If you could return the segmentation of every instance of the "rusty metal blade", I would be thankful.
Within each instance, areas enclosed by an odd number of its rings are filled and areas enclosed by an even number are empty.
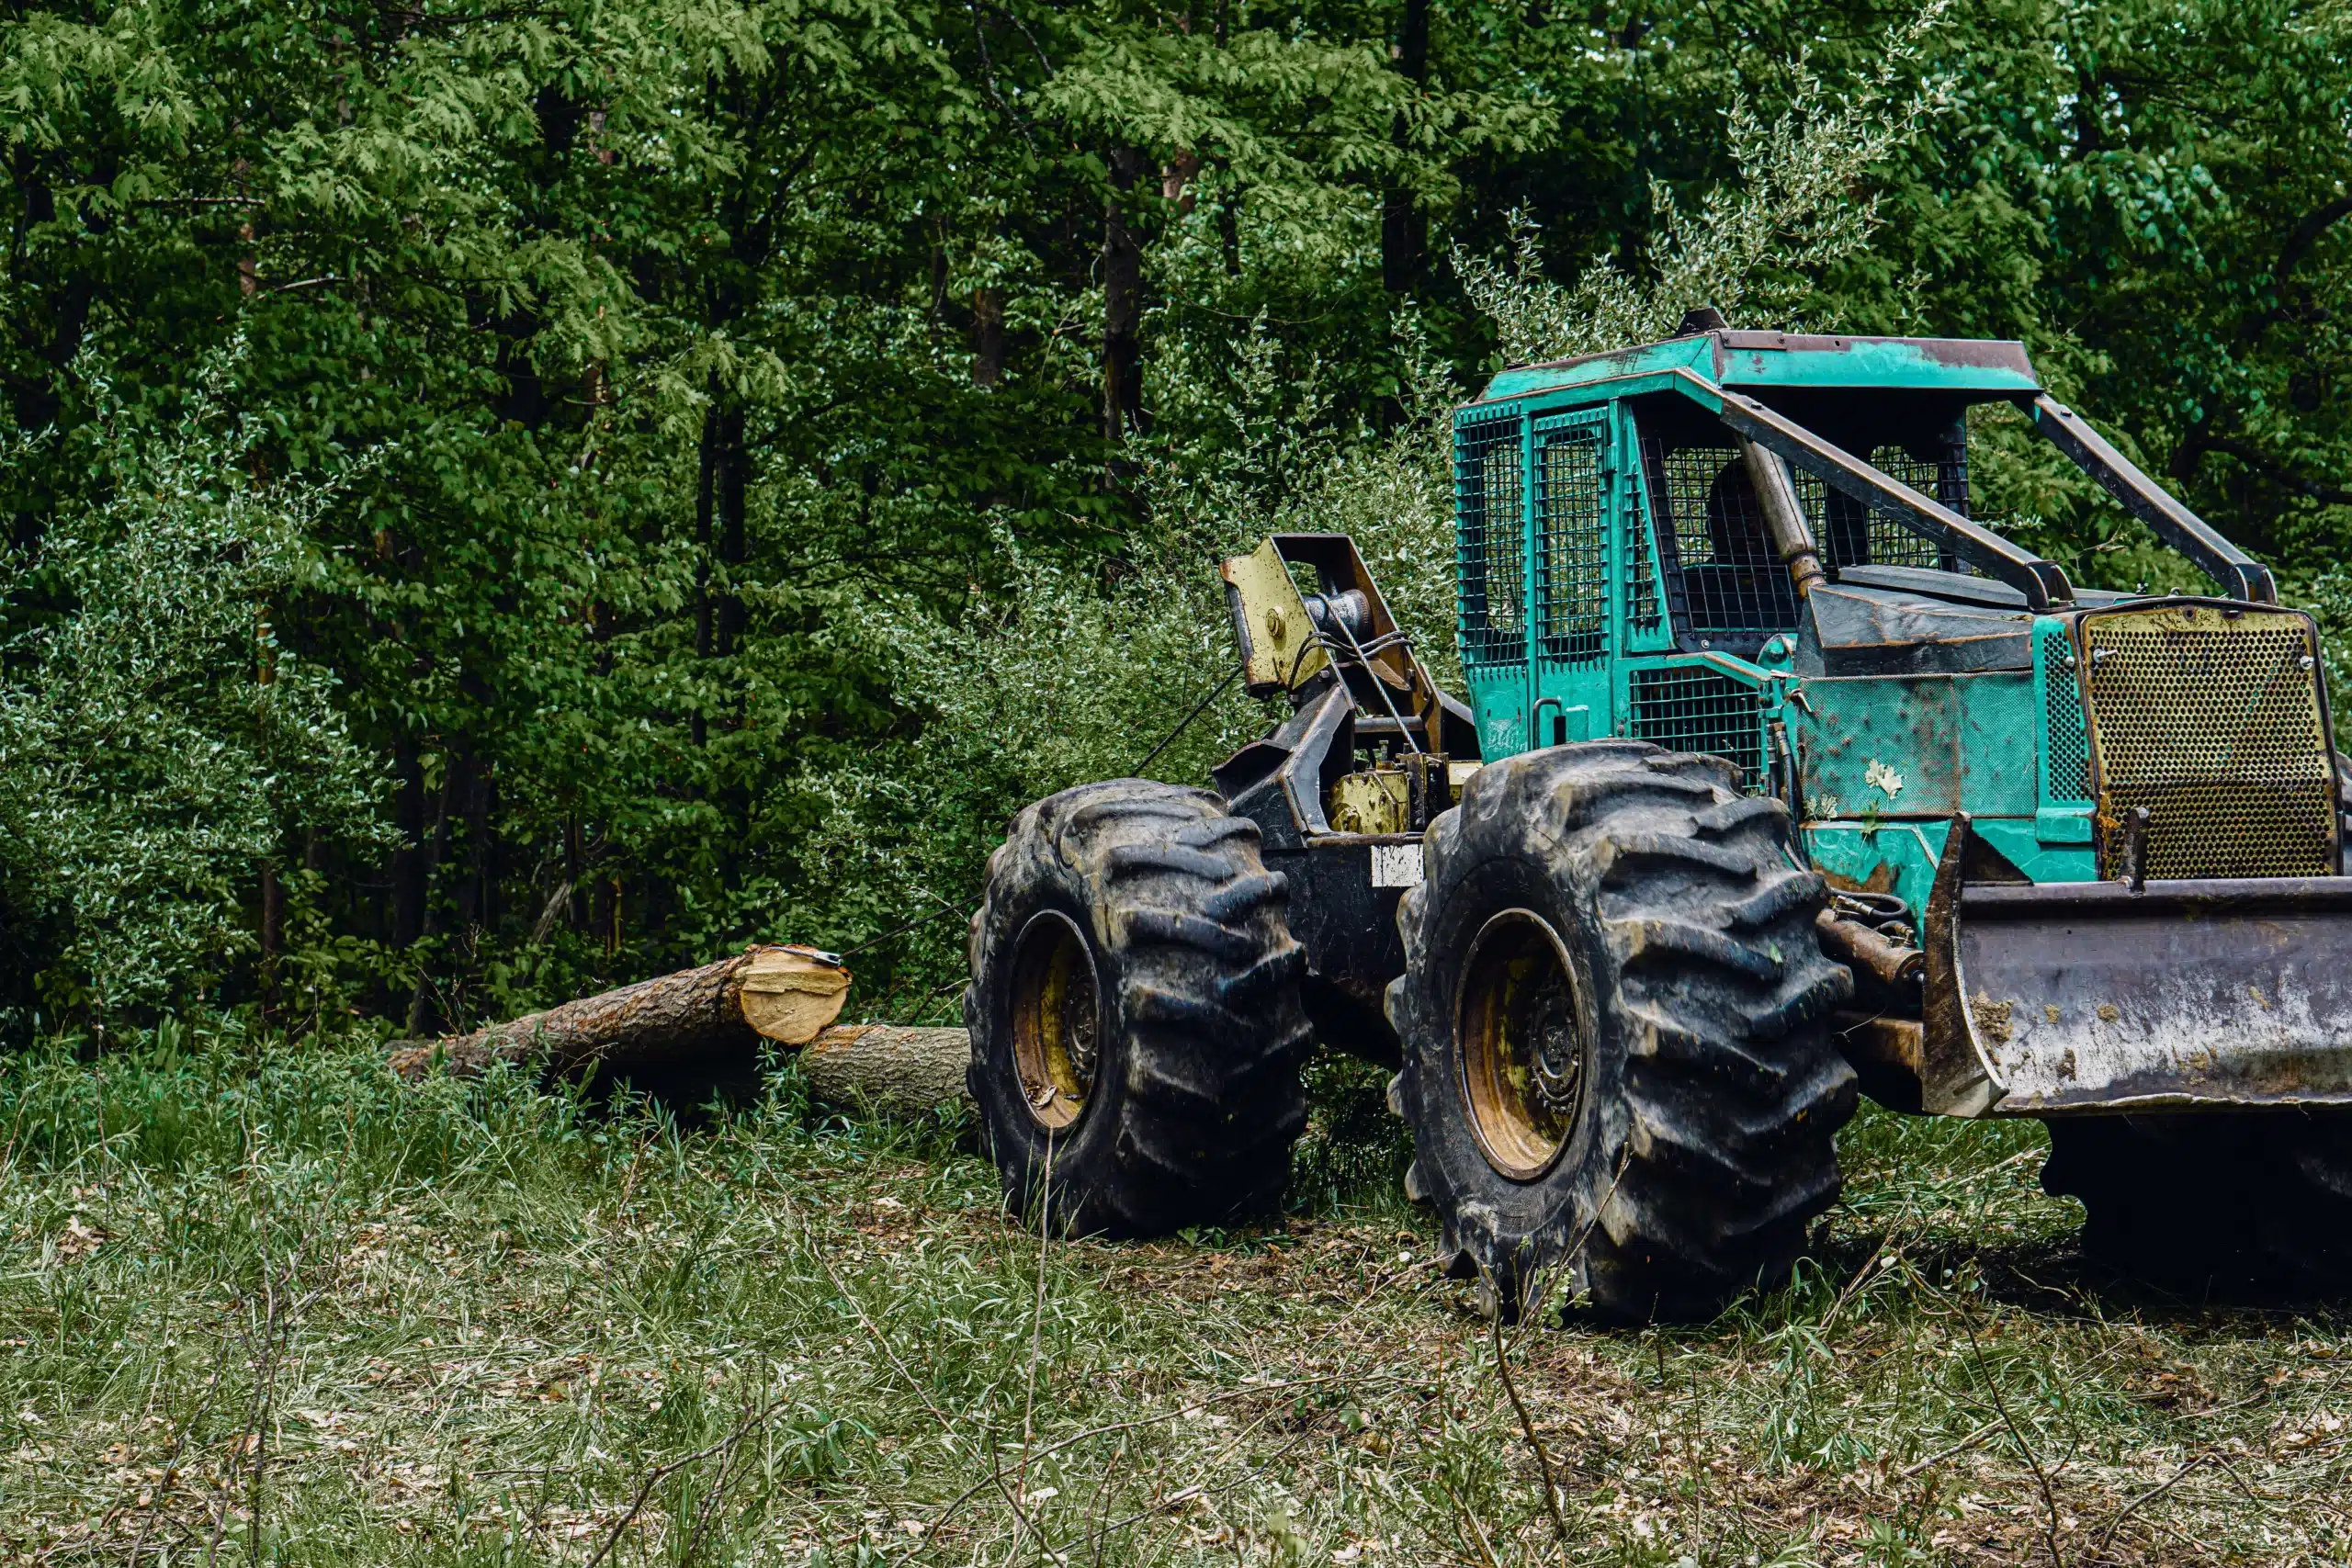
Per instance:
[[[2118,883],[1961,886],[1953,931],[1961,1020],[2003,1094],[1992,1110],[2001,1115],[2153,1107],[2352,1103],[2352,876],[2147,882],[2140,892]]]

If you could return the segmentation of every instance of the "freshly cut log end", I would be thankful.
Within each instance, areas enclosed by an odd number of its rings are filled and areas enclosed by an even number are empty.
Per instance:
[[[844,1003],[851,982],[850,971],[815,956],[808,950],[793,947],[766,947],[753,950],[741,960],[737,999],[743,1021],[763,1037],[783,1044],[806,1045],[835,1021]]]
[[[768,945],[708,964],[572,1001],[461,1037],[429,1043],[404,1043],[391,1053],[389,1064],[402,1078],[416,1079],[438,1068],[458,1076],[477,1076],[495,1062],[535,1065],[552,1076],[568,1076],[725,1062],[749,1063],[763,1038],[796,1046],[812,1040],[837,1017],[847,998],[851,973],[808,949]]]

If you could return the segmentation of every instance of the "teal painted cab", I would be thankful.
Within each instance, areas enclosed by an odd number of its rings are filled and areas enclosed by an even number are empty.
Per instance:
[[[1808,864],[1827,886],[1778,877],[1853,989],[1830,1025],[1863,1090],[1899,1111],[2063,1117],[2262,1105],[2352,1105],[2352,761],[2335,750],[2313,617],[2281,604],[2270,572],[2143,473],[2081,416],[2041,389],[2018,344],[1737,333],[1696,311],[1680,336],[1613,353],[1505,370],[1456,417],[1462,648],[1473,711],[1454,743],[1477,734],[1484,761],[1620,736],[1726,761],[1740,789],[1782,801],[1797,831],[1767,857]],[[2022,416],[2129,517],[2212,580],[2214,594],[2156,598],[2092,590],[1975,516],[1969,449],[1972,411],[1988,403]],[[1487,799],[1651,776],[1633,759],[1565,755],[1516,770]]]
[[[1895,894],[1920,909],[1954,814],[1967,812],[1988,850],[2034,882],[2095,877],[2088,750],[2065,618],[1961,559],[1951,542],[1800,466],[1785,471],[1827,576],[1815,594],[1801,595],[1767,527],[1751,457],[1731,419],[1739,408],[1774,410],[1959,518],[1968,516],[1967,410],[1972,403],[2028,399],[2039,389],[2017,344],[1710,332],[1611,355],[1510,369],[1455,417],[1460,649],[1484,757],[1619,735],[1733,761],[1748,790],[1781,793],[1797,812],[1815,863],[1839,884]]]

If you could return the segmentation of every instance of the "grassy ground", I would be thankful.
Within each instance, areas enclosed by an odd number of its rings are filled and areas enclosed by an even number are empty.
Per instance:
[[[990,1172],[956,1128],[880,1128],[819,1115],[782,1079],[763,1104],[689,1130],[652,1113],[607,1116],[520,1086],[396,1088],[364,1049],[274,1050],[170,1038],[91,1065],[57,1053],[0,1065],[0,1556],[26,1562],[1014,1563],[2321,1562],[2352,1557],[2350,1337],[2342,1316],[2183,1303],[2132,1292],[2076,1256],[2074,1207],[2038,1193],[2039,1129],[1950,1127],[1865,1113],[1845,1139],[1849,1187],[1796,1287],[1697,1328],[1607,1333],[1571,1322],[1501,1340],[1430,1268],[1431,1226],[1391,1195],[1395,1153],[1345,1071],[1326,1073],[1330,1127],[1308,1151],[1299,1211],[1281,1226],[1144,1246],[1041,1245],[999,1214]],[[1543,1506],[1542,1464],[1558,1483],[1557,1520]]]

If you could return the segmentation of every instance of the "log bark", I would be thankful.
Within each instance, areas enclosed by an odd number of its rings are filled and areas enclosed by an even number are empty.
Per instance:
[[[751,1062],[763,1039],[792,1046],[808,1043],[838,1015],[850,982],[849,972],[789,947],[762,947],[699,968],[654,978],[520,1018],[469,1035],[428,1043],[403,1043],[390,1054],[393,1071],[413,1080],[438,1069],[460,1076],[476,1076],[493,1063],[532,1064],[553,1076]]]
[[[970,1057],[968,1031],[961,1028],[917,1028],[883,1025],[830,1027],[802,1051],[798,1060],[811,1090],[820,1100],[897,1113],[918,1115],[968,1100],[966,1075]]]
[[[967,1101],[968,1032],[961,1028],[913,1028],[890,1025],[833,1025],[850,985],[848,971],[808,957],[806,950],[773,946],[568,1003],[464,1036],[431,1042],[397,1042],[389,1062],[397,1075],[413,1082],[437,1072],[473,1077],[498,1062],[532,1066],[548,1077],[622,1077],[656,1096],[694,1105],[714,1087],[751,1088],[763,1042],[801,1048],[800,1062],[812,1095],[825,1102],[902,1115],[919,1115]]]

